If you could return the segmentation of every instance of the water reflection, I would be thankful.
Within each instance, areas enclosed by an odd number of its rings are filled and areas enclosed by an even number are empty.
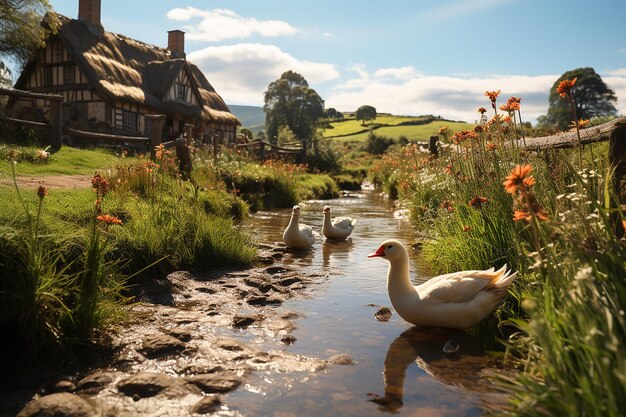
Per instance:
[[[390,413],[398,413],[403,405],[404,388],[406,371],[410,364],[415,363],[426,373],[437,380],[447,385],[456,386],[471,391],[476,390],[477,380],[477,374],[485,365],[485,359],[481,342],[461,330],[431,328],[411,327],[398,336],[389,346],[384,362],[384,397],[369,393],[370,401],[379,404],[379,410]],[[450,351],[450,346],[459,347],[454,354],[448,354],[443,351]]]
[[[330,265],[331,257],[335,257],[339,260],[343,260],[347,259],[349,254],[353,248],[354,245],[351,238],[347,238],[346,240],[335,240],[327,239],[323,241],[322,245],[323,267],[327,269]]]

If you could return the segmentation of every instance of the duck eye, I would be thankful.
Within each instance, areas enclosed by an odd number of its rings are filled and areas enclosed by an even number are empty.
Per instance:
[[[392,248],[392,245],[388,245],[387,248],[390,249]]]

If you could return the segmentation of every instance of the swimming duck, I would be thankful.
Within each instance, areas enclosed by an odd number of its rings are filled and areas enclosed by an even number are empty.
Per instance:
[[[327,205],[323,208],[324,217],[322,233],[327,239],[345,239],[351,234],[357,221],[349,217],[338,217],[331,220],[331,207]]]
[[[293,248],[304,248],[309,247],[315,242],[315,237],[312,229],[310,226],[303,224],[299,224],[299,218],[301,210],[300,205],[294,205],[292,211],[291,218],[289,223],[283,234],[283,240],[286,245]]]
[[[369,257],[383,257],[390,262],[387,278],[387,287],[390,300],[394,308],[403,319],[415,325],[464,329],[475,325],[487,316],[507,294],[508,288],[517,273],[513,273],[504,266],[495,272],[494,268],[481,271],[475,270],[461,271],[434,277],[418,286],[413,286],[409,277],[409,258],[407,250],[402,243],[396,240],[386,240]]]

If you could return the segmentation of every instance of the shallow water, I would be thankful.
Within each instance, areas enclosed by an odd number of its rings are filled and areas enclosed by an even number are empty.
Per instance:
[[[427,416],[480,416],[494,397],[477,379],[487,360],[482,354],[479,342],[463,332],[424,331],[406,324],[394,311],[388,322],[376,321],[375,314],[381,306],[391,307],[386,290],[387,261],[378,258],[368,259],[367,255],[377,249],[383,240],[391,237],[410,245],[414,237],[411,224],[395,215],[391,204],[375,192],[364,191],[350,194],[334,200],[302,202],[301,221],[321,233],[322,209],[327,203],[333,207],[333,217],[348,215],[359,220],[350,239],[345,242],[328,242],[320,235],[311,250],[289,254],[281,262],[308,272],[319,273],[320,285],[316,287],[311,297],[286,302],[282,307],[298,312],[297,328],[292,334],[297,338],[293,346],[275,345],[268,348],[325,359],[337,354],[346,354],[354,361],[354,365],[333,365],[321,372],[257,373],[249,377],[246,385],[227,396],[228,410],[221,410],[225,414],[285,416],[289,415],[312,416],[342,415],[375,416],[384,413]],[[290,209],[257,212],[247,225],[260,243],[279,242],[290,217]],[[412,276],[418,281],[428,279],[427,272],[419,269],[416,251],[410,251]],[[461,345],[457,354],[445,355],[442,348],[451,339]]]

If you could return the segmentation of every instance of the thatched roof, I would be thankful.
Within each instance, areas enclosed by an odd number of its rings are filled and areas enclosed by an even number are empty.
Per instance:
[[[105,99],[126,101],[144,105],[166,114],[182,114],[189,117],[206,119],[220,123],[241,125],[239,120],[231,113],[223,100],[211,85],[198,67],[184,59],[173,59],[169,50],[135,40],[119,34],[95,30],[93,25],[81,20],[70,19],[64,16],[59,16],[61,24],[57,35],[80,70]],[[185,67],[191,76],[194,91],[202,103],[201,107],[178,101],[163,99],[179,72]]]

